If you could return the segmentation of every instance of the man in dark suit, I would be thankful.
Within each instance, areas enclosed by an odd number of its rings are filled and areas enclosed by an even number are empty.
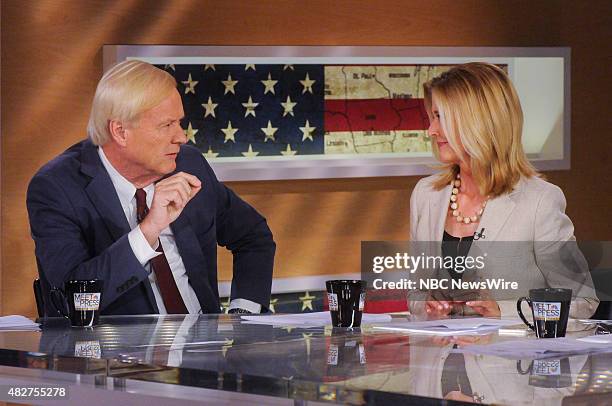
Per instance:
[[[265,312],[269,303],[275,247],[272,235],[263,217],[218,180],[209,165],[197,149],[186,145],[186,137],[179,123],[184,115],[181,99],[173,76],[144,62],[127,60],[110,69],[99,82],[94,99],[88,127],[89,139],[79,142],[41,168],[28,186],[27,205],[43,289],[62,288],[65,281],[97,279],[104,281],[101,314],[190,313],[218,313],[220,309],[217,283],[216,244],[231,250],[234,260],[230,312]]]

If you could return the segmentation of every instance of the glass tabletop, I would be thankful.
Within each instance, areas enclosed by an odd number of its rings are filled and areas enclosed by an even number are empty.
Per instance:
[[[354,403],[391,403],[400,400],[425,398],[501,404],[583,404],[584,399],[612,401],[612,353],[587,354],[543,359],[509,359],[497,356],[457,352],[470,345],[491,343],[518,338],[496,332],[484,335],[449,338],[376,330],[365,324],[361,329],[318,327],[275,326],[246,323],[237,315],[102,316],[101,324],[93,328],[76,328],[48,325],[38,332],[0,332],[0,365],[126,379],[297,399]]]

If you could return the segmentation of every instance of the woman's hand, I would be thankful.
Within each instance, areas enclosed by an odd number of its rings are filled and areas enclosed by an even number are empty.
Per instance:
[[[453,307],[451,302],[442,300],[438,301],[439,300],[434,300],[430,298],[425,304],[426,314],[432,319],[436,319],[448,317]]]
[[[449,400],[459,401],[463,402],[476,403],[473,396],[466,395],[459,391],[452,391],[450,392],[444,396],[444,399]]]
[[[480,301],[469,301],[465,302],[465,305],[470,307],[476,312],[484,317],[501,317],[501,312],[499,306],[495,300],[482,300]]]
[[[437,346],[456,345],[460,347],[466,346],[474,344],[485,344],[490,342],[493,334],[488,334],[486,335],[476,335],[454,336],[433,336],[431,340],[432,343]]]

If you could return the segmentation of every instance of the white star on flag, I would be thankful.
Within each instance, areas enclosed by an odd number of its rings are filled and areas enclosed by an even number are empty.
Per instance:
[[[208,159],[212,159],[216,158],[219,154],[219,153],[214,152],[210,146],[209,146],[208,150],[206,153],[202,153],[203,156]]]
[[[242,152],[242,155],[246,157],[251,158],[256,156],[260,153],[258,152],[253,151],[252,146],[253,145],[249,144],[248,151],[246,152]]]
[[[308,139],[313,142],[313,138],[312,133],[316,128],[317,127],[310,127],[309,120],[306,120],[305,126],[303,127],[299,127],[302,132],[303,132],[303,136],[302,141],[304,141]]]
[[[283,151],[281,151],[281,154],[285,156],[292,156],[296,154],[298,152],[291,149],[290,144],[287,144],[287,148]]]
[[[273,94],[275,94],[275,90],[274,86],[279,81],[275,80],[272,80],[271,75],[271,73],[268,74],[268,79],[266,80],[261,80],[261,82],[265,87],[264,91],[264,95],[268,93],[269,92]]]
[[[275,141],[275,134],[278,129],[279,128],[272,127],[271,122],[269,119],[268,122],[267,127],[261,129],[264,133],[265,134],[265,138],[264,142],[266,142],[269,140]]]
[[[281,106],[282,105],[284,109],[283,113],[283,117],[290,113],[291,116],[295,116],[294,115],[293,109],[297,103],[291,101],[290,97],[288,94],[286,101],[287,102],[281,102]]]
[[[205,112],[204,117],[211,115],[212,117],[216,117],[215,113],[215,109],[218,105],[217,103],[213,103],[213,102],[210,96],[209,95],[207,103],[201,105],[205,108]]]
[[[302,93],[303,94],[307,92],[307,91],[312,94],[313,94],[313,92],[312,85],[317,81],[309,79],[309,75],[307,72],[304,80],[300,80],[300,82],[303,86],[304,87]]]
[[[200,130],[196,129],[193,129],[191,122],[189,122],[188,127],[184,132],[188,140],[189,141],[190,141],[194,144],[196,144],[195,138],[195,134]]]
[[[192,78],[191,74],[188,75],[188,80],[186,81],[182,81],[182,82],[185,86],[185,94],[191,93],[195,94],[195,87],[198,83],[198,81],[193,81]]]
[[[226,143],[229,141],[231,141],[235,143],[235,133],[238,131],[237,127],[236,129],[232,128],[231,121],[230,122],[229,120],[228,125],[225,129],[221,129],[221,130],[225,135],[224,143]]]
[[[251,116],[256,117],[255,111],[255,107],[257,107],[259,103],[254,103],[251,96],[249,96],[249,98],[247,102],[242,104],[245,108],[245,117],[249,116],[247,115],[253,115]]]
[[[230,92],[235,95],[235,91],[234,86],[239,82],[236,80],[232,80],[231,74],[228,74],[228,76],[227,80],[221,82],[225,85],[224,95]]]

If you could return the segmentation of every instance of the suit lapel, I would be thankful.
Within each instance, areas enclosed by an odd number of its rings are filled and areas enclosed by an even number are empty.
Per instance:
[[[516,204],[511,197],[514,192],[510,194],[503,195],[489,201],[487,204],[477,230],[482,231],[484,228],[485,241],[494,241],[512,213],[516,205]]]
[[[450,185],[449,185],[444,188],[433,195],[431,200],[429,209],[432,215],[430,215],[430,228],[431,232],[430,241],[442,241],[445,225],[452,189]]]
[[[482,217],[476,231],[485,237],[475,238],[470,248],[468,255],[473,256],[478,255],[479,252],[486,252],[489,248],[491,242],[496,241],[497,237],[511,215],[516,205],[513,199],[513,195],[518,192],[519,185],[513,191],[508,194],[502,195],[488,201]]]
[[[489,201],[478,226],[477,231],[481,231],[484,227],[485,238],[481,239],[474,239],[467,255],[474,256],[486,249],[489,242],[494,241],[508,220],[516,205],[513,199],[515,194],[520,190],[522,183],[520,182],[511,193],[503,195]],[[429,226],[431,241],[442,241],[452,188],[449,184],[443,189],[433,194],[429,202],[429,214],[430,222]],[[467,280],[476,276],[474,273],[468,273],[463,277]]]
[[[91,182],[86,186],[85,191],[114,240],[117,240],[130,231],[130,227],[125,216],[124,212],[110,177],[104,168],[98,154],[96,147],[87,140],[81,158],[81,171],[92,178]]]

